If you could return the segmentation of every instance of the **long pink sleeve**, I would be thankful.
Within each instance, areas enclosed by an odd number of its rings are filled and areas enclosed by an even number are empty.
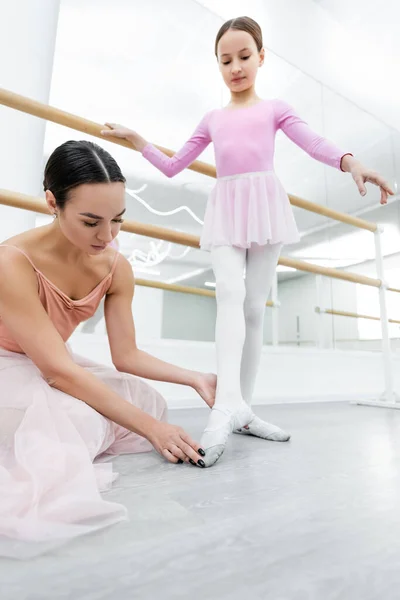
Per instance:
[[[173,157],[169,157],[150,143],[142,151],[142,156],[168,177],[172,177],[182,171],[192,163],[201,154],[211,141],[208,125],[208,113],[199,124],[191,137],[179,151],[175,153]]]
[[[281,129],[293,142],[315,159],[332,167],[339,169],[341,168],[341,159],[346,154],[331,142],[319,135],[310,128],[309,125],[298,116],[290,105],[280,100],[275,102],[275,107],[276,127]]]

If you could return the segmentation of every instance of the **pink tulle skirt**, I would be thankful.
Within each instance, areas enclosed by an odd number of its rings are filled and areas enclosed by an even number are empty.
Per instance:
[[[256,172],[218,178],[215,186],[208,201],[200,244],[202,249],[209,250],[214,246],[229,245],[248,249],[253,243],[260,245],[281,243],[286,244],[298,242],[300,238],[289,199],[281,183],[273,171],[266,172]]]
[[[146,439],[119,426],[105,418],[83,402],[49,386],[31,360],[26,356],[0,349],[0,556],[28,558],[49,550],[72,538],[85,534],[126,519],[127,511],[122,505],[104,500],[99,492],[109,489],[116,476],[110,462],[99,462],[107,454],[148,452],[152,447]],[[159,420],[166,420],[166,404],[160,394],[140,379],[75,356],[75,362],[94,374],[122,397]]]

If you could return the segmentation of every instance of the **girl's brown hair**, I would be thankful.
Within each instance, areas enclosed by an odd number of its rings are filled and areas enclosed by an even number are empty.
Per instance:
[[[261,29],[257,22],[249,17],[244,16],[240,17],[226,21],[221,27],[217,34],[215,42],[215,55],[218,56],[217,50],[218,48],[218,44],[223,35],[229,30],[233,29],[247,32],[252,36],[257,46],[258,52],[260,52],[263,46],[262,33]]]

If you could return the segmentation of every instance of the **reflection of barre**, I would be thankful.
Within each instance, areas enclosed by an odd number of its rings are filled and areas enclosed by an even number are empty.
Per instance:
[[[361,314],[356,313],[348,311],[337,310],[333,309],[323,309],[317,306],[315,308],[315,312],[319,314],[329,314],[335,316],[340,316],[361,319],[365,319],[379,321],[382,319],[377,316]],[[389,323],[400,324],[400,320],[392,319],[389,318],[388,321]]]

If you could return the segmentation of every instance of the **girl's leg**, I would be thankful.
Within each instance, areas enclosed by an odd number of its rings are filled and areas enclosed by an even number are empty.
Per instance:
[[[217,303],[216,336],[217,371],[218,376],[215,405],[211,412],[208,423],[201,440],[201,445],[206,451],[205,463],[208,467],[215,463],[224,450],[228,438],[236,421],[244,425],[249,422],[250,412],[243,401],[241,394],[240,379],[240,367],[245,336],[245,324],[243,306],[245,295],[245,287],[243,276],[247,250],[235,247],[221,246],[214,248],[211,252],[211,259],[216,281],[216,297]]]
[[[246,269],[246,295],[244,303],[244,309],[246,332],[241,364],[241,392],[246,403],[250,406],[260,361],[263,342],[263,327],[265,308],[265,304],[268,298],[282,245],[276,244],[263,246],[253,245],[248,251]],[[235,430],[241,433],[250,433],[257,436],[277,441],[287,441],[290,436],[278,428],[256,417],[247,427]]]
[[[248,251],[245,286],[246,292],[244,307],[246,334],[241,364],[241,389],[243,398],[247,404],[251,405],[255,382],[259,366],[263,342],[263,328],[265,309],[265,305],[269,295],[282,245],[280,244],[262,246],[254,245]]]
[[[216,395],[216,404],[226,404],[233,408],[242,402],[240,379],[240,367],[245,336],[245,323],[243,307],[245,296],[245,287],[243,275],[246,258],[246,249],[224,246],[212,249],[211,258],[216,281],[216,290],[217,312],[215,336],[217,360],[217,371],[218,375]]]

